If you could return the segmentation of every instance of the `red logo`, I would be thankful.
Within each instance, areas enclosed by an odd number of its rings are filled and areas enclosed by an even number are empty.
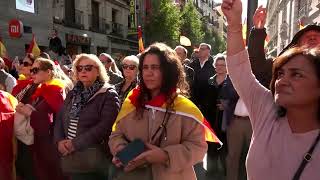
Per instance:
[[[9,33],[10,37],[18,38],[21,37],[22,33],[22,30],[23,26],[22,22],[16,19],[13,19],[9,21]]]

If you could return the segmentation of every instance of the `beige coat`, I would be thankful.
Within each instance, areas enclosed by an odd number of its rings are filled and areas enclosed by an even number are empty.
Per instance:
[[[172,112],[167,124],[167,140],[162,140],[160,146],[164,150],[168,152],[169,156],[169,165],[155,164],[152,165],[153,180],[195,180],[196,176],[193,167],[197,163],[202,161],[207,150],[207,144],[205,140],[205,136],[204,129],[201,125],[191,118],[173,113]],[[117,125],[117,130],[112,133],[109,140],[109,146],[113,155],[117,146],[124,143],[128,143],[125,139],[131,141],[137,138],[139,138],[146,142],[150,142],[151,136],[155,134],[155,132],[161,124],[163,120],[165,112],[158,109],[149,109],[144,110],[143,118],[138,120],[136,110],[130,113],[119,121]]]

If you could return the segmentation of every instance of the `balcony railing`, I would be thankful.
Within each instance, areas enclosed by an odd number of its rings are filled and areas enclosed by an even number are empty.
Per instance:
[[[121,24],[114,22],[112,22],[112,29],[111,34],[123,37],[124,26]]]
[[[101,34],[106,34],[108,29],[110,28],[108,23],[106,23],[106,19],[104,18],[93,19],[93,16],[92,15],[88,15],[89,23],[89,30],[94,32],[103,33]]]
[[[74,20],[71,20],[74,18],[67,18],[65,17],[63,21],[64,25],[69,27],[81,29],[84,29],[84,17],[83,12],[79,10],[75,10],[75,13]]]

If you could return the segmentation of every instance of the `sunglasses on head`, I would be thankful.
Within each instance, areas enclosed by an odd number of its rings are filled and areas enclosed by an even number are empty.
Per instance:
[[[124,69],[128,69],[133,70],[137,67],[135,65],[131,65],[123,64],[122,67]]]
[[[88,72],[92,71],[93,67],[96,67],[93,65],[79,65],[75,67],[77,68],[76,69],[78,72],[82,72],[83,70],[87,72]]]
[[[30,69],[30,73],[35,74],[37,74],[40,70],[41,69],[37,67],[33,67],[35,68]]]
[[[24,66],[25,67],[32,66],[32,63],[31,63],[24,61],[20,61],[19,64]]]

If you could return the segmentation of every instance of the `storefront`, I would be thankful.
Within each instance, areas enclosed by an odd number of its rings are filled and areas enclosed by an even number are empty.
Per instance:
[[[82,36],[71,34],[66,34],[66,50],[67,54],[71,55],[76,55],[82,53],[90,53],[91,38],[90,37]]]

